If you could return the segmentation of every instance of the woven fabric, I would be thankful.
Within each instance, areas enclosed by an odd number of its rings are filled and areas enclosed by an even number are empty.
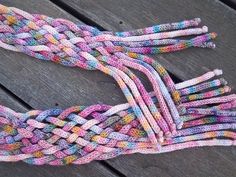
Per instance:
[[[90,26],[77,24],[64,19],[56,19],[43,15],[31,14],[16,8],[0,5],[0,47],[17,52],[22,52],[35,58],[50,61],[70,67],[77,67],[89,70],[98,70],[114,78],[127,100],[127,103],[114,106],[104,104],[88,106],[75,106],[64,110],[57,108],[46,110],[34,110],[24,113],[19,113],[1,105],[0,110],[0,161],[17,161],[22,160],[28,163],[39,165],[45,164],[56,165],[88,163],[93,160],[103,160],[112,158],[122,154],[141,153],[162,153],[187,148],[202,146],[229,146],[236,145],[236,113],[234,109],[236,105],[236,94],[230,94],[231,90],[224,78],[218,78],[223,72],[218,69],[208,72],[196,78],[175,84],[163,66],[145,54],[156,54],[183,50],[191,47],[212,48],[216,47],[210,40],[216,38],[216,33],[208,33],[207,26],[199,27],[200,22],[199,18],[172,23],[158,25],[142,29],[125,32],[116,32],[102,31]],[[154,91],[148,92],[138,76],[132,70],[139,71],[146,75]],[[195,36],[191,39],[184,39],[184,36]]]

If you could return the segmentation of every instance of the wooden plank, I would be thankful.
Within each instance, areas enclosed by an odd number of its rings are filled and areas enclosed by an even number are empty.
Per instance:
[[[190,49],[185,51],[167,54],[158,55],[157,59],[161,63],[177,76],[182,79],[188,79],[203,73],[205,71],[216,68],[222,68],[224,71],[224,75],[231,85],[236,85],[236,81],[234,75],[232,72],[236,66],[235,58],[236,54],[235,53],[236,47],[234,44],[236,40],[236,12],[219,1],[203,1],[191,0],[191,2],[187,0],[161,0],[157,1],[153,0],[141,0],[137,1],[125,0],[118,1],[112,0],[103,0],[97,1],[89,0],[85,1],[79,0],[60,0],[79,12],[80,13],[88,17],[105,28],[106,29],[116,31],[130,30],[136,28],[140,28],[156,24],[177,21],[199,17],[202,19],[202,24],[206,24],[209,28],[209,31],[214,31],[218,33],[218,38],[214,41],[218,47],[214,50],[200,49]]]
[[[155,24],[194,18],[195,17],[201,17],[204,24],[209,26],[210,31],[216,31],[219,35],[216,41],[217,48],[215,50],[199,49],[191,49],[181,52],[170,54],[165,54],[159,55],[155,58],[178,77],[183,80],[198,76],[198,75],[215,68],[220,68],[224,70],[224,76],[229,82],[231,86],[236,87],[235,72],[236,64],[235,60],[236,54],[236,48],[235,44],[236,40],[236,12],[219,1],[213,1],[161,0],[157,1],[153,0],[141,0],[137,1],[125,0],[115,1],[117,0],[103,0],[97,1],[89,0],[85,1],[79,0],[59,0],[76,11],[81,14],[97,23],[104,28],[110,30],[119,31],[145,27]],[[236,171],[235,163],[236,161],[236,149],[232,147],[222,148],[224,147],[213,147],[209,148],[198,148],[157,155],[144,155],[138,154],[126,156],[122,156],[108,161],[110,165],[119,170],[124,174],[128,176],[234,176]]]
[[[51,88],[58,89],[57,86],[61,84],[61,83],[65,84],[64,83],[59,81],[59,83],[57,84],[49,83],[53,81],[45,74],[50,74],[57,70],[58,70],[58,64],[55,68],[51,68],[55,64],[51,64],[47,63],[42,67],[38,67],[44,62],[40,62],[32,63],[32,65],[23,61],[28,60],[32,60],[31,58],[25,59],[26,58],[23,54],[19,56],[19,60],[23,60],[22,61],[21,65],[18,65],[12,69],[17,72],[17,74],[12,73],[6,74],[8,75],[3,77],[12,78],[12,82],[6,81],[5,82],[8,87],[8,88],[12,88],[14,90],[25,100],[34,100],[29,103],[32,105],[40,107],[47,108],[48,106],[52,106],[56,103],[50,100],[48,100],[52,102],[45,101],[45,106],[44,103],[38,104],[45,99],[46,99],[44,94],[48,95],[52,95],[59,99],[65,99],[57,96],[61,94],[59,94],[54,92],[54,90],[47,89],[47,85],[48,83],[53,84]],[[64,69],[59,69],[58,76],[54,76],[54,78],[59,79],[65,79],[64,81],[74,75],[70,75],[71,71],[72,72],[77,75],[82,73],[78,72],[74,72],[78,70],[76,70],[70,71],[72,70],[68,68],[69,72],[64,72]],[[74,94],[71,94],[74,92],[69,92],[69,97],[66,101],[62,100],[62,104],[58,105],[61,106],[65,106],[69,104],[73,105],[76,99]],[[99,75],[93,80],[100,79],[105,79],[101,81],[113,86],[109,89],[110,92],[114,88],[113,81],[111,80],[104,80],[108,78],[106,78],[101,75]],[[33,94],[34,88],[41,88],[42,84],[42,87],[46,87],[46,91],[39,91],[40,94],[37,97],[38,94],[35,94],[33,99],[31,96]],[[35,78],[39,83],[35,85],[28,87],[28,83],[32,84],[31,81],[24,81],[30,79],[31,77]],[[99,100],[93,92],[93,89],[86,89],[87,92],[92,92],[88,94],[94,98],[92,99],[98,99],[99,102]],[[17,84],[15,89],[14,87],[13,80],[15,78],[19,78],[18,85]],[[136,176],[138,173],[143,174],[148,174],[149,170],[144,170],[143,168],[141,169],[145,172],[140,173],[140,171],[135,172]],[[4,59],[9,60],[11,61],[8,64],[14,64],[16,57],[12,60],[10,60],[10,57]],[[125,164],[126,166],[127,164],[130,169],[133,169],[129,171],[131,172],[136,168],[131,168],[129,164],[133,164],[129,162]],[[73,85],[77,82],[81,82],[79,81],[75,80],[79,78],[75,77],[73,81],[75,82],[70,84]],[[127,159],[127,158],[119,162],[117,166],[122,163],[124,164]],[[94,75],[88,76],[85,73],[84,76],[86,78],[90,76],[92,80]],[[67,92],[62,92],[63,90],[62,88],[57,91],[64,94]],[[26,70],[20,73],[19,70],[15,70],[13,69],[18,69],[16,68],[21,68],[20,70],[24,70]],[[33,65],[37,65],[37,67],[32,70],[31,70]],[[3,75],[7,75],[3,72],[1,74],[1,81],[3,76]],[[66,77],[61,76],[61,73],[65,73]],[[120,101],[118,99],[113,101],[115,102],[115,103]],[[83,96],[81,92],[78,96],[78,97]],[[118,92],[117,97],[122,97]],[[80,104],[83,100],[81,100],[76,104]],[[19,79],[23,76],[24,76],[24,80]],[[29,67],[27,66],[31,66],[30,67],[31,72],[29,72]],[[77,87],[81,88],[79,83]],[[30,76],[28,77],[27,78],[28,73],[28,71]],[[46,66],[46,69],[41,69]],[[154,170],[158,167],[156,167],[151,170]],[[93,103],[93,100],[91,99],[91,103]],[[143,159],[144,156],[139,157]],[[34,76],[36,72],[37,74],[38,75]],[[99,87],[104,90],[100,85]],[[45,14],[49,14],[46,11]],[[51,66],[47,68],[47,65]],[[94,86],[95,85],[88,85],[90,86]],[[49,68],[51,70],[48,72]],[[106,100],[107,102],[111,100]],[[95,86],[95,91],[96,91],[96,87]],[[8,65],[4,65],[5,67]],[[75,91],[79,91],[79,89],[77,90]],[[64,17],[67,18],[67,16]],[[19,75],[19,77],[16,76]],[[5,50],[4,53],[6,52]],[[101,100],[103,99],[102,97]]]
[[[78,71],[78,69],[72,69],[64,67],[47,62],[40,62],[23,54],[20,54],[0,49],[0,80],[1,84],[16,95],[25,102],[36,109],[44,109],[54,107],[56,103],[61,107],[66,107],[71,105],[84,104],[91,104],[93,99],[90,95],[89,91],[92,92],[91,88],[87,93],[87,88],[92,87],[95,91],[92,96],[95,96],[97,103],[103,96],[99,89],[114,88],[113,83],[105,83],[110,80],[106,78],[95,79],[100,76],[97,74],[93,75],[83,71]],[[84,176],[89,177],[94,176],[110,176],[115,177],[117,175],[99,162],[93,162],[88,165],[80,165],[82,166],[71,165],[60,167],[54,167],[45,165],[37,167],[28,165],[22,162],[16,163],[1,163],[0,164],[1,176],[23,176],[25,177],[34,175],[35,176],[57,176],[61,177],[66,176]],[[62,17],[79,22],[79,21],[47,0],[41,0],[40,2],[31,0],[25,0],[24,2],[17,0],[14,1],[2,0],[1,3],[8,6],[14,6],[25,10],[31,12],[46,14],[57,17]],[[2,90],[0,93],[0,104],[11,107],[17,111],[25,111],[25,109],[15,103],[13,98],[9,98]],[[90,84],[90,79],[98,82]],[[119,96],[114,95],[115,98]]]
[[[49,177],[56,177],[54,176],[63,177],[69,177],[67,176],[76,177],[80,176],[83,177],[93,177],[102,176],[100,177],[109,176],[113,177],[117,176],[115,175],[103,166],[97,162],[93,162],[89,165],[80,165],[82,166],[71,165],[59,167],[55,167],[46,165],[40,166],[35,166],[29,165],[23,162],[9,163],[4,162],[0,162],[0,166],[1,176],[8,177],[20,177],[22,176],[27,177],[31,177],[33,173],[34,177],[39,177],[47,175]],[[26,112],[28,110],[18,102],[15,98],[9,95],[4,89],[0,88],[0,104],[11,108],[15,110],[16,111],[22,112]]]
[[[0,65],[1,69],[0,73],[1,79],[1,83],[7,88],[33,107],[39,109],[44,109],[58,105],[63,108],[75,105],[86,105],[95,104],[100,102],[104,102],[108,104],[114,104],[122,101],[125,102],[120,90],[116,86],[114,80],[99,72],[95,72],[87,71],[76,68],[69,68],[50,62],[44,62],[34,59],[23,54],[16,53],[2,49],[0,49],[1,55],[1,61]],[[11,1],[3,0],[3,4],[11,6],[16,6],[25,9],[26,11],[40,13],[60,18],[61,17],[72,20],[76,22],[77,20],[71,16],[50,3],[46,5],[42,3],[37,3],[32,0],[29,0],[24,3],[17,1]],[[103,94],[107,93],[110,91],[109,98]],[[23,5],[27,3],[27,6]]]
[[[27,110],[23,105],[19,103],[16,99],[8,94],[4,89],[0,87],[0,104],[5,106],[8,107],[9,107],[14,110],[20,112],[26,112]]]

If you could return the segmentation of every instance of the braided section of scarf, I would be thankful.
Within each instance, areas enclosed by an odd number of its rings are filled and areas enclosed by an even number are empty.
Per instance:
[[[163,153],[192,147],[213,146],[236,146],[236,110],[236,95],[231,93],[231,90],[226,81],[218,76],[222,74],[221,70],[217,69],[208,72],[196,78],[179,83],[174,83],[165,68],[146,54],[156,54],[183,50],[191,47],[212,48],[216,46],[210,41],[216,37],[216,33],[208,33],[207,26],[199,27],[200,22],[199,18],[172,23],[164,24],[126,32],[115,32],[101,31],[96,28],[85,25],[79,25],[64,19],[55,19],[44,15],[30,14],[17,8],[0,5],[0,47],[17,52],[22,52],[35,58],[50,61],[71,67],[77,67],[89,70],[98,70],[114,78],[127,99],[127,103],[114,106],[107,105],[75,106],[64,110],[57,108],[45,110],[34,110],[24,113],[18,113],[0,104],[0,161],[18,161],[22,160],[28,163],[39,165],[45,164],[56,165],[89,163],[93,160],[106,160],[123,154],[140,153]],[[134,70],[141,72],[146,75],[151,84],[153,91],[149,93]],[[190,35],[195,37],[189,39],[183,38]]]

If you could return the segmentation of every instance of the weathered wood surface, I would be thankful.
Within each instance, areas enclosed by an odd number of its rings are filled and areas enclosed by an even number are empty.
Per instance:
[[[113,173],[97,162],[91,163],[91,165],[89,165],[77,166],[73,165],[58,167],[49,166],[45,165],[41,166],[37,166],[29,165],[23,162],[11,163],[0,162],[0,176],[3,177],[32,177],[32,175],[36,177],[42,177],[40,176],[51,177],[69,177],[67,176],[74,177],[95,177],[99,176],[103,177],[106,176],[117,177]],[[25,107],[20,103],[15,98],[10,95],[4,90],[0,87],[0,103],[15,110],[16,111],[22,112],[26,112],[27,108]]]
[[[202,24],[209,26],[209,31],[213,31],[217,32],[218,36],[215,42],[217,46],[216,50],[192,49],[175,53],[158,55],[157,59],[161,63],[170,71],[178,77],[184,80],[188,79],[203,73],[204,72],[216,68],[220,68],[224,70],[224,76],[231,85],[236,85],[235,75],[233,73],[236,67],[235,56],[236,58],[236,47],[235,43],[236,39],[236,12],[219,1],[215,0],[214,1],[210,0],[160,0],[140,0],[136,1],[128,0],[122,0],[118,1],[114,0],[100,0],[95,2],[94,0],[58,0],[65,3],[75,9],[80,13],[88,17],[106,29],[116,31],[130,30],[136,28],[140,28],[156,24],[177,21],[199,17],[202,19]]]
[[[0,87],[0,101],[1,101],[0,103],[5,106],[9,107],[14,110],[20,112],[26,112],[27,110],[26,108],[13,97],[11,96],[4,90]]]
[[[215,41],[217,46],[216,50],[196,49],[192,49],[177,53],[158,55],[157,60],[170,70],[174,75],[183,80],[198,76],[206,71],[216,68],[220,68],[224,70],[224,76],[232,87],[236,86],[235,72],[236,64],[236,44],[236,12],[219,1],[209,1],[165,0],[141,0],[137,1],[125,0],[120,1],[110,0],[103,0],[97,1],[89,0],[85,1],[79,0],[60,0],[69,6],[106,29],[110,30],[119,31],[128,30],[136,28],[140,28],[158,23],[163,23],[173,21],[178,21],[184,19],[190,19],[196,17],[201,17],[204,24],[208,26],[210,31],[216,31],[219,35]],[[159,155],[136,155],[124,156],[109,160],[109,164],[121,171],[124,174],[128,176],[153,176],[157,175],[164,176],[234,176],[236,172],[235,162],[236,164],[235,148],[228,148],[217,147],[213,148],[205,148],[193,149]]]
[[[202,73],[207,70],[219,67],[225,70],[227,80],[230,80],[231,85],[236,86],[235,74],[233,73],[236,63],[232,61],[235,56],[235,13],[232,9],[228,8],[217,1],[196,1],[186,2],[181,5],[180,3],[185,1],[131,1],[107,1],[103,0],[97,1],[64,1],[84,15],[107,29],[119,30],[130,29],[147,26],[157,23],[173,21],[200,16],[209,27],[219,33],[220,37],[217,40],[218,48],[214,51],[210,50],[192,49],[180,53],[160,55],[157,58],[161,63],[175,74],[182,79],[190,78]],[[44,109],[58,105],[63,108],[74,105],[88,105],[101,102],[114,105],[125,101],[124,97],[113,80],[99,72],[94,72],[86,71],[74,68],[68,68],[48,62],[43,62],[24,55],[0,49],[0,78],[1,84],[25,102],[35,109]],[[106,162],[122,173],[127,176],[234,176],[235,172],[236,153],[235,148],[200,148],[158,155],[144,155],[138,154],[126,156],[122,156]],[[0,163],[0,169],[1,175],[10,176],[29,176],[33,174],[36,176],[116,176],[97,161],[86,165],[80,166],[52,167],[46,166],[40,167],[30,166],[23,163]],[[55,17],[61,17],[80,22],[67,13],[46,0],[37,1],[29,0],[25,0],[23,4],[21,0],[10,1],[6,0],[0,2],[8,6],[15,6],[33,13],[41,13]],[[18,109],[15,105],[5,98],[4,94],[0,94],[0,103],[4,105]]]
[[[85,71],[63,67],[49,62],[41,62],[25,55],[0,49],[0,78],[1,84],[25,102],[35,109],[44,109],[57,106],[65,108],[69,106],[81,104],[91,104],[95,101],[107,101],[100,89],[105,90],[108,88],[110,91],[116,87],[111,83],[106,85],[107,78],[99,76],[103,74],[89,74]],[[98,162],[93,162],[88,165],[79,166],[72,165],[60,167],[54,167],[45,165],[40,167],[28,165],[22,162],[17,163],[0,163],[0,176],[12,177],[17,176],[23,176],[25,177],[34,175],[35,176],[55,176],[62,177],[69,176],[73,177],[78,176],[84,176],[89,177],[94,176],[117,176],[105,166]],[[1,0],[1,3],[5,5],[17,7],[33,13],[39,13],[46,14],[50,16],[67,18],[75,21],[79,21],[47,0],[41,0],[40,2],[32,0],[25,0],[24,3],[20,0],[9,1],[7,0]],[[9,98],[1,90],[0,95],[0,104],[10,107],[15,110],[20,111],[25,111],[22,106],[13,102],[14,99]],[[117,93],[113,94],[114,98],[119,96],[117,88]],[[86,91],[91,87],[90,92]],[[91,93],[94,87],[94,94]]]

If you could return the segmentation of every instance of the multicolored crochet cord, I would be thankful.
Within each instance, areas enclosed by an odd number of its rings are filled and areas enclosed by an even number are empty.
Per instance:
[[[93,160],[102,160],[112,158],[122,154],[141,153],[162,153],[187,148],[205,146],[236,146],[236,110],[236,94],[230,94],[230,89],[223,78],[216,78],[223,73],[218,68],[199,77],[176,84],[172,80],[167,71],[157,61],[143,54],[156,54],[182,50],[191,47],[214,48],[214,44],[210,40],[216,37],[216,33],[207,33],[207,26],[199,27],[200,18],[175,23],[163,24],[127,32],[114,32],[100,31],[93,27],[85,25],[78,25],[64,19],[54,19],[45,15],[31,14],[16,8],[0,5],[0,47],[17,52],[22,52],[38,59],[52,61],[66,66],[82,68],[88,70],[99,70],[114,78],[126,97],[127,103],[114,106],[106,105],[79,106],[71,107],[65,110],[57,108],[43,111],[35,109],[25,113],[19,113],[0,105],[0,161],[18,161],[22,160],[28,163],[39,165],[45,164],[56,165],[88,163]],[[132,70],[138,70],[146,75],[152,86],[153,92],[148,92],[139,78]],[[187,40],[182,37],[191,35],[196,37]]]

